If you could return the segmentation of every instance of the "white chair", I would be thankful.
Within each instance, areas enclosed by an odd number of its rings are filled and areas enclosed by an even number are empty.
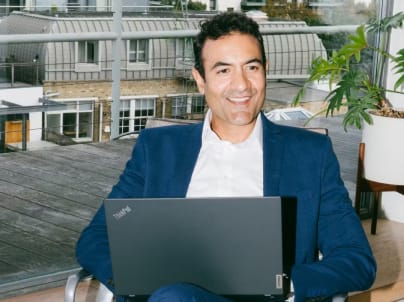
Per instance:
[[[90,280],[94,278],[90,273],[83,269],[82,269],[76,273],[69,276],[66,283],[65,287],[64,298],[64,302],[75,302],[77,288],[80,282]],[[113,293],[104,285],[100,282],[96,297],[96,302],[113,302]]]

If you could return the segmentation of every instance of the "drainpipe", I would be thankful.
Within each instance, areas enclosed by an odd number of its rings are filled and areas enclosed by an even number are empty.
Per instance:
[[[98,142],[102,142],[102,138],[103,124],[103,104],[104,103],[100,102],[99,109],[99,131],[98,138],[99,136]]]

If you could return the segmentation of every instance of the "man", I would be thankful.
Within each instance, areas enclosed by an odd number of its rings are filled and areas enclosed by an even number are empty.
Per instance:
[[[113,198],[140,197],[264,196],[295,195],[298,199],[296,257],[292,273],[296,302],[304,301],[308,297],[323,297],[325,302],[335,294],[370,288],[375,276],[376,265],[367,240],[340,176],[339,166],[330,141],[327,136],[300,129],[272,124],[260,111],[265,100],[266,82],[266,61],[262,39],[256,23],[242,14],[234,13],[223,13],[202,24],[194,46],[196,64],[192,71],[199,90],[204,95],[209,108],[203,124],[163,127],[144,130],[139,136],[131,158],[109,197]],[[77,256],[80,264],[113,290],[113,284],[104,210],[102,206],[90,224],[83,232],[77,246]],[[208,301],[219,302],[225,299],[196,286],[188,284],[176,284],[158,290],[149,300],[153,302],[163,301]],[[319,249],[323,256],[321,262],[316,258]]]

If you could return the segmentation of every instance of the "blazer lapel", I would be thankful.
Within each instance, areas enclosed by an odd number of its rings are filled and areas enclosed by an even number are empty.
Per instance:
[[[281,168],[284,152],[284,143],[280,133],[279,127],[267,119],[264,114],[261,114],[262,119],[263,131],[263,167],[264,189],[264,196],[274,196],[279,195],[279,189],[281,173]]]
[[[189,127],[186,132],[185,130],[178,138],[180,143],[183,147],[178,149],[176,153],[175,166],[174,170],[175,172],[175,177],[171,180],[172,186],[171,185],[173,195],[181,197],[185,197],[187,192],[188,188],[192,175],[199,153],[201,146],[202,127],[203,123],[199,123],[193,127]]]

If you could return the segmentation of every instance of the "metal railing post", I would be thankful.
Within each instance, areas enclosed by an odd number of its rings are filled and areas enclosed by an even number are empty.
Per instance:
[[[120,70],[121,64],[120,51],[122,40],[122,30],[121,26],[122,12],[121,0],[113,0],[113,7],[114,11],[113,14],[113,27],[114,31],[117,36],[116,39],[112,41],[112,55],[113,59],[112,64],[112,81],[111,94],[112,98],[111,109],[111,133],[110,138],[111,140],[115,138],[119,135],[119,122],[120,100]]]

